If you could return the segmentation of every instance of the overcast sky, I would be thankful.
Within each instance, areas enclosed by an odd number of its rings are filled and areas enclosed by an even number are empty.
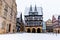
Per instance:
[[[18,13],[20,13],[22,12],[24,16],[24,14],[25,8],[30,6],[31,5],[34,7],[36,3],[37,7],[42,7],[43,9],[43,20],[45,21],[52,18],[52,15],[56,15],[54,16],[59,15],[60,15],[60,0],[16,0],[17,4],[17,9]],[[18,15],[19,18],[19,14]]]

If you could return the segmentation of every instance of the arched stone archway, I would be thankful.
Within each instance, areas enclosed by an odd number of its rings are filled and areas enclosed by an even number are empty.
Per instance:
[[[53,32],[53,29],[51,29],[51,32]]]
[[[36,31],[34,27],[32,30],[32,33],[35,33]]]
[[[40,28],[38,28],[37,31],[37,33],[41,33]]]
[[[11,24],[9,24],[9,33],[11,30]]]
[[[29,33],[31,32],[29,27],[27,30],[28,34]]]
[[[59,34],[59,29],[58,32]]]

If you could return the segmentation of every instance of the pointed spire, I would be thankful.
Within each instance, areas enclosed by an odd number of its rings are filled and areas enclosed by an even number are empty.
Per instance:
[[[20,22],[22,22],[22,12],[20,15]]]
[[[55,16],[53,15],[52,19],[55,20],[56,20]]]
[[[35,4],[35,11],[37,11],[37,8]]]
[[[30,11],[32,11],[32,5],[30,5]]]
[[[59,14],[58,19],[60,19],[60,15]]]
[[[55,16],[53,14],[52,18],[52,22],[54,22],[54,20],[56,20]]]

